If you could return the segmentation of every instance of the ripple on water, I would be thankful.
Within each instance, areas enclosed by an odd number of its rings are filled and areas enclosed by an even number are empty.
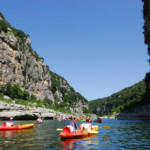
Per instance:
[[[39,125],[35,124],[35,127],[32,129],[13,131],[0,131],[0,150],[2,149],[17,150],[15,149],[27,150],[29,149],[34,150],[38,150],[65,149],[63,150],[72,149],[92,149],[109,150],[113,150],[136,149],[150,149],[150,122],[140,121],[122,120],[106,119],[102,119],[103,124],[93,123],[93,125],[99,125],[99,127],[104,126],[108,126],[112,127],[109,129],[105,129],[99,128],[99,132],[98,135],[95,135],[91,137],[88,137],[79,139],[75,139],[61,140],[59,136],[60,131],[56,131],[57,128],[63,128],[69,122],[65,121],[60,122],[52,120],[44,120],[44,123]],[[16,121],[17,124],[23,124],[32,123],[36,121]],[[1,125],[3,123],[1,122],[0,122]]]

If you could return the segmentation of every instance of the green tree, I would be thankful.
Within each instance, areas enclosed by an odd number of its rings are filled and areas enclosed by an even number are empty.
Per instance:
[[[21,97],[25,100],[29,100],[30,99],[30,95],[28,91],[25,90],[23,93],[23,97]]]

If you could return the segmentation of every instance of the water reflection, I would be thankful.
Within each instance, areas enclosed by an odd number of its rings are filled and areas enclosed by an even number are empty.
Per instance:
[[[0,131],[1,136],[3,136],[5,138],[11,138],[16,137],[21,135],[22,137],[31,135],[33,133],[34,129],[33,128],[31,129],[17,130],[12,130]]]
[[[16,143],[16,139],[19,143],[19,141],[29,141],[34,140],[30,137],[32,137],[32,132],[33,134],[34,129],[27,129],[23,130],[12,130],[4,131],[0,131],[0,135],[3,139],[4,140],[0,142],[1,143],[0,145],[3,145],[11,143],[11,144]]]
[[[67,139],[61,140],[60,144],[63,146],[63,150],[78,148],[78,149],[82,148],[81,149],[84,147],[86,147],[86,149],[91,148],[95,145],[98,145],[99,143],[99,141],[97,140],[93,140],[98,138],[98,135],[92,135],[87,137],[82,137],[75,139]]]

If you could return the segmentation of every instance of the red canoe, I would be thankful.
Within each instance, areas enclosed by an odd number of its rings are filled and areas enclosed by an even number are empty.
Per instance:
[[[73,132],[70,132],[70,130],[67,126],[63,128],[63,132],[60,133],[60,135],[61,139],[70,138],[78,138],[87,136],[95,134],[92,132],[85,132],[85,133],[80,130],[77,130]],[[96,127],[91,130],[92,131],[98,131],[98,126],[94,126]]]

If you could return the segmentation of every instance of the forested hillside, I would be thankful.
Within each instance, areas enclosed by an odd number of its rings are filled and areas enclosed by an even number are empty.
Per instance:
[[[90,101],[89,104],[89,108],[92,112],[97,114],[100,115],[105,115],[112,114],[114,112],[118,113],[126,110],[133,109],[133,108],[138,106],[142,104],[146,104],[148,102],[145,99],[145,88],[146,88],[144,80],[130,87],[124,89],[108,97],[98,99]]]

